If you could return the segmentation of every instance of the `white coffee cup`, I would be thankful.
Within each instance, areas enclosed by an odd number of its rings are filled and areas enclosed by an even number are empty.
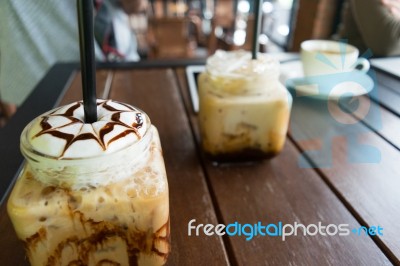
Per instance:
[[[340,73],[358,70],[366,73],[370,67],[369,61],[367,59],[359,57],[359,50],[354,46],[344,43],[326,40],[308,40],[301,43],[301,59],[305,76],[314,76]]]

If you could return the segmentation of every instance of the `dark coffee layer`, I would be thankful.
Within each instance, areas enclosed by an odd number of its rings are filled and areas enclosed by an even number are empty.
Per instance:
[[[279,153],[277,152],[265,152],[261,150],[252,148],[246,148],[236,152],[220,153],[214,154],[206,153],[206,156],[211,160],[217,163],[242,163],[253,162],[262,160],[266,159],[270,159],[274,157]]]

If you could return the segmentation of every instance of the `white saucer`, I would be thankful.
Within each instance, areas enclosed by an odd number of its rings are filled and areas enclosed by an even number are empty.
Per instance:
[[[289,89],[295,91],[297,97],[305,96],[325,100],[337,100],[341,98],[361,96],[370,92],[374,86],[373,80],[364,72],[356,70],[349,72],[345,72],[337,74],[333,74],[310,77],[304,77],[301,62],[297,60],[281,64],[281,73],[280,81]]]

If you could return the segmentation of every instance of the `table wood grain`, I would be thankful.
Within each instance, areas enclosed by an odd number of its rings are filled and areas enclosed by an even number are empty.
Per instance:
[[[299,168],[297,164],[299,153],[292,141],[288,140],[282,153],[272,160],[252,165],[230,165],[215,167],[210,161],[203,157],[206,167],[206,171],[224,223],[230,223],[236,221],[243,223],[255,223],[259,220],[276,223],[280,221],[293,224],[295,222],[307,224],[322,222],[324,224],[334,224],[349,223],[351,228],[361,226],[358,222],[339,200],[320,176],[313,169]],[[305,265],[381,265],[390,263],[381,251],[377,249],[375,244],[370,237],[351,235],[347,237],[332,237],[328,239],[322,236],[308,237],[295,237],[284,242],[277,238],[260,238],[247,242],[242,238],[230,238],[226,241],[239,265],[294,265],[298,264]],[[181,69],[178,74],[188,112],[198,141],[200,141],[197,117],[191,110],[184,73]],[[365,250],[371,250],[375,253],[365,256]],[[293,112],[298,112],[294,107]]]
[[[329,148],[332,160],[332,167],[323,167],[321,160],[323,156],[317,153],[313,158],[309,158],[327,183],[362,225],[366,226],[381,225],[384,229],[384,235],[373,238],[381,248],[387,251],[388,256],[398,263],[400,256],[400,243],[398,239],[400,230],[399,217],[395,214],[400,214],[400,198],[399,194],[400,180],[400,168],[398,162],[400,162],[400,155],[399,150],[373,131],[369,129],[362,122],[349,126],[338,123],[331,123],[329,127],[324,126],[324,136],[330,136],[324,141],[320,139],[315,139],[315,124],[326,125],[326,113],[322,111],[315,111],[323,109],[323,103],[310,100],[301,104],[295,102],[292,114],[292,126],[291,131],[297,132],[290,134],[302,151],[319,150],[324,146]],[[349,162],[349,152],[350,148],[355,157],[361,158],[365,157],[365,150],[361,147],[349,147],[356,143],[376,148],[380,155],[379,162],[363,163],[355,163]],[[344,112],[340,113],[343,120],[350,121],[355,118]],[[317,145],[309,140],[319,141]]]
[[[396,86],[400,86],[400,80],[378,72],[377,78],[381,97],[370,98],[362,97],[360,101],[371,101],[372,106],[380,108],[382,126],[376,125],[373,120],[365,120],[352,127],[345,127],[339,124],[326,126],[326,113],[321,111],[324,107],[322,102],[294,99],[289,135],[282,153],[271,160],[250,164],[215,165],[201,152],[197,117],[192,111],[185,74],[184,65],[176,66],[146,64],[142,66],[105,67],[97,71],[98,96],[128,103],[145,110],[160,133],[170,190],[170,206],[172,251],[166,265],[393,265],[400,265],[400,198],[398,190],[400,186],[400,148],[399,144],[400,122]],[[378,225],[384,227],[384,235],[371,237],[366,235],[332,236],[291,236],[284,241],[278,237],[258,236],[248,242],[244,236],[188,236],[188,222],[195,218],[197,223],[226,224],[235,222],[253,224],[258,222],[267,223],[296,223],[349,224],[350,228]],[[0,265],[28,265],[21,243],[16,237],[3,203],[0,209]],[[379,164],[348,163],[348,133],[357,135],[356,141],[379,148],[381,156]],[[58,101],[51,100],[61,105],[81,99],[79,71],[73,71],[69,80],[67,73],[63,73],[64,83],[68,86]],[[317,150],[327,144],[314,134],[318,130],[330,137],[332,160],[329,166],[323,166],[322,156],[305,156],[304,167],[299,167],[299,159],[304,151]],[[352,121],[358,117],[343,112],[341,119]],[[355,149],[355,156],[361,156],[364,151]],[[54,78],[57,71],[48,73]]]

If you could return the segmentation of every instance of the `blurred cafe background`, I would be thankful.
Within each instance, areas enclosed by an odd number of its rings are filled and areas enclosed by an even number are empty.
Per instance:
[[[164,60],[204,58],[213,53],[218,49],[229,50],[243,49],[250,50],[251,46],[254,22],[254,0],[108,0],[122,6],[127,13],[126,25],[133,35],[137,54],[135,58],[142,60],[160,59]],[[264,0],[262,6],[262,17],[261,34],[259,38],[260,51],[268,53],[277,52],[298,52],[301,42],[308,39],[332,39],[339,30],[347,0]],[[11,46],[6,42],[11,34],[17,34],[20,29],[16,25],[13,29],[8,23],[10,16],[29,16],[29,14],[18,14],[17,3],[29,3],[21,0],[12,1],[7,0],[0,3],[0,12],[2,16],[0,27],[0,58],[3,62],[0,71],[0,78],[7,79],[6,69],[8,65],[4,55]],[[20,103],[8,102],[3,91],[8,88],[0,88],[0,126],[4,125]],[[117,58],[106,56],[104,60],[108,61],[119,60]],[[57,57],[46,63],[50,65],[56,63]],[[72,61],[79,61],[78,51]],[[32,80],[32,89],[39,80]],[[34,6],[41,1],[28,2]],[[107,0],[94,0],[98,4]],[[114,23],[114,28],[122,25]],[[376,2],[385,2],[385,0],[376,0]],[[18,18],[14,21],[25,21]],[[33,18],[30,23],[36,23]],[[69,1],[74,5],[76,1]],[[113,30],[118,33],[118,28]],[[23,97],[18,97],[21,102]]]
[[[151,0],[147,12],[142,14],[131,15],[131,24],[138,38],[139,49],[141,58],[176,58],[205,57],[213,53],[218,49],[229,50],[241,49],[250,50],[254,20],[254,0],[177,0],[173,1],[159,0]],[[262,52],[292,50],[295,17],[298,13],[298,4],[296,0],[268,0],[263,3],[262,33],[260,37],[260,44]]]
[[[131,15],[130,19],[131,25],[138,39],[138,48],[141,58],[180,58],[205,57],[215,52],[216,49],[231,50],[241,49],[250,50],[254,20],[254,0],[150,0],[149,5],[146,12]],[[342,0],[324,0],[320,1],[308,0],[264,0],[262,7],[263,14],[261,34],[259,40],[261,52],[298,51],[300,43],[307,39],[330,39],[339,23]]]

